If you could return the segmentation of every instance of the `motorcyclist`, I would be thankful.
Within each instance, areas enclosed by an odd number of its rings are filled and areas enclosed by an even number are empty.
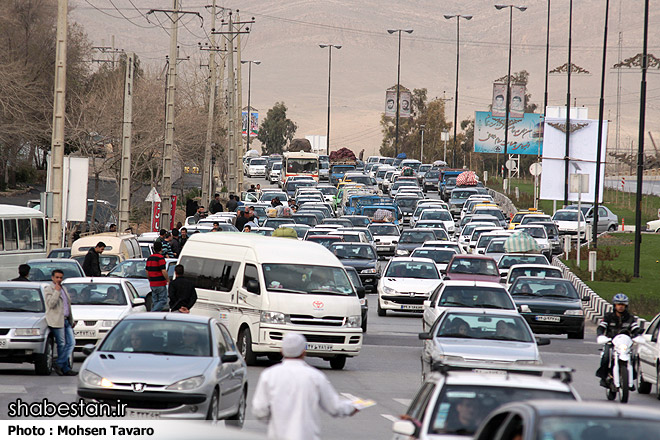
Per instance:
[[[629,299],[624,293],[617,293],[613,298],[613,311],[605,314],[597,328],[597,336],[605,336],[611,339],[622,333],[628,334],[632,339],[641,331],[637,318],[628,311]],[[600,385],[604,387],[608,387],[607,380],[610,369],[609,363],[612,346],[608,343],[603,349],[600,366],[595,375],[601,379]]]

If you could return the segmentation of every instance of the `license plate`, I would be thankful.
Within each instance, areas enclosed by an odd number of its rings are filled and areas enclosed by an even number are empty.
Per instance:
[[[5,339],[0,339],[0,348],[5,348],[7,345],[7,340]]]
[[[74,330],[74,335],[75,337],[84,338],[96,338],[97,334],[96,330]]]
[[[334,345],[330,344],[311,343],[307,343],[307,350],[310,351],[332,351]]]
[[[549,322],[560,322],[561,318],[558,316],[536,316],[536,321]]]
[[[404,310],[423,310],[423,305],[401,305],[401,309]]]
[[[156,419],[160,418],[160,414],[156,413],[149,412],[143,411],[128,410],[126,415],[130,418],[145,419]]]

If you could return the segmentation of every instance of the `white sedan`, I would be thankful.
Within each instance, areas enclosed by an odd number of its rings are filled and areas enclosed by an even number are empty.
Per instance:
[[[71,308],[76,324],[73,330],[75,338],[75,351],[81,351],[85,344],[96,344],[103,339],[112,327],[125,316],[141,312],[146,312],[145,299],[140,297],[137,291],[127,279],[81,277],[67,279],[63,283],[71,298]]]
[[[423,308],[423,303],[442,281],[440,274],[433,260],[427,258],[395,257],[390,260],[378,285],[378,302],[377,311],[379,316],[385,316],[388,310],[421,312]]]

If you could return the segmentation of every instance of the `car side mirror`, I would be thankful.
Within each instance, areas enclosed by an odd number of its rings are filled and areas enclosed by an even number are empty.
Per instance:
[[[397,240],[393,240],[392,243],[393,244],[398,244],[398,241]]]
[[[380,239],[376,238],[374,240],[375,243],[379,243],[380,241]]]
[[[358,298],[363,299],[364,297],[365,299],[366,291],[365,287],[361,286],[357,286],[359,287],[356,287],[356,290]]]
[[[422,302],[424,307],[429,307],[430,309],[431,305],[431,301],[430,300],[426,300]]]
[[[229,351],[224,353],[221,357],[221,362],[224,363],[232,363],[237,362],[239,359],[237,352]]]
[[[248,280],[245,286],[247,291],[254,294],[260,294],[260,286],[258,281],[253,279],[249,279],[251,280]]]
[[[503,284],[505,284],[507,280],[506,277],[501,277],[500,279],[500,283]]]
[[[87,356],[89,356],[95,349],[95,345],[93,344],[85,344],[82,349],[82,353]]]
[[[132,306],[135,307],[147,304],[144,298],[133,298],[132,301]]]
[[[418,334],[418,338],[421,340],[428,340],[432,339],[431,333],[427,332],[423,332],[425,333],[420,333]]]
[[[408,420],[398,420],[393,423],[392,429],[394,433],[398,434],[403,436],[410,437],[414,436],[416,431],[416,426],[412,421]]]
[[[550,345],[551,342],[549,338],[536,338],[536,342],[538,346],[543,346]]]

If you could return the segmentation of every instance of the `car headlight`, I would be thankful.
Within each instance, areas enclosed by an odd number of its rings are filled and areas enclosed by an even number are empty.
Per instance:
[[[448,362],[463,362],[464,358],[460,356],[444,355],[437,355],[433,356],[433,361]]]
[[[525,313],[531,313],[531,310],[528,305],[523,304],[523,305],[520,306],[520,312]]]
[[[260,322],[264,323],[275,324],[286,324],[286,315],[280,312],[272,312],[262,311],[260,317]]]
[[[397,249],[396,251],[396,255],[399,256],[404,256],[409,255],[409,251],[404,249]]]
[[[582,309],[577,309],[575,310],[566,310],[564,313],[564,315],[571,316],[583,316],[584,314],[584,313]]]
[[[39,328],[17,328],[14,332],[16,336],[40,336],[41,332]]]
[[[514,362],[517,365],[540,365],[543,363],[539,360],[518,360]]]
[[[384,287],[383,288],[383,292],[386,294],[398,294],[398,292],[396,290],[386,286]]]
[[[115,320],[105,320],[101,321],[101,327],[112,327],[119,321]]]
[[[365,269],[360,272],[362,274],[375,274],[377,273],[377,269],[373,268],[368,268],[370,269]]]
[[[345,322],[345,327],[352,328],[357,328],[361,327],[362,322],[361,321],[361,315],[356,315],[352,316],[348,316]]]
[[[104,378],[97,374],[90,371],[91,370],[83,369],[80,374],[81,381],[87,385],[98,387],[110,388],[115,385],[108,379]]]
[[[168,390],[181,391],[193,390],[202,386],[204,382],[204,376],[199,375],[201,376],[197,376],[181,380],[165,388]]]

